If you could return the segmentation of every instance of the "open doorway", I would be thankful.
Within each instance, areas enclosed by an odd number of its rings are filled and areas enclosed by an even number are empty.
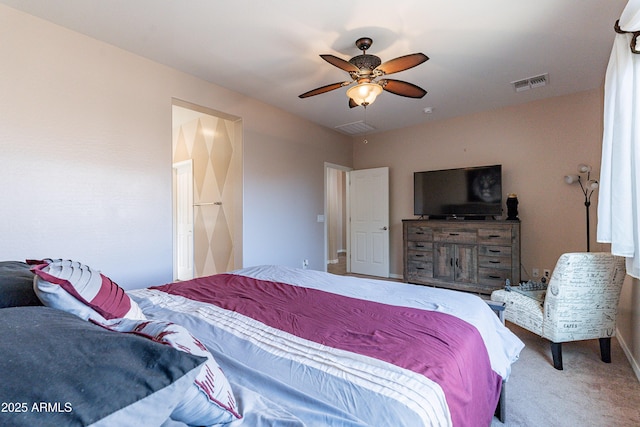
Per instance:
[[[326,163],[325,166],[325,249],[326,267],[327,271],[331,273],[344,275],[350,271],[350,262],[348,254],[348,200],[347,191],[348,173],[352,168]]]
[[[174,280],[182,280],[225,272],[241,267],[242,259],[242,126],[240,118],[174,99],[172,109],[172,136],[174,245]]]

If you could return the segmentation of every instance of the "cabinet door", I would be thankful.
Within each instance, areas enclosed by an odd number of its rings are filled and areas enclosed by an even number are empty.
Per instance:
[[[434,278],[446,280],[454,280],[455,244],[439,243],[434,243],[434,270],[433,272]]]
[[[434,246],[434,278],[464,283],[476,283],[478,277],[477,258],[477,245],[463,245],[443,243],[436,243]]]
[[[477,253],[477,245],[456,245],[455,252],[455,258],[454,262],[455,268],[455,273],[454,280],[458,282],[471,283],[476,283],[478,279],[478,271],[477,262],[478,258]]]

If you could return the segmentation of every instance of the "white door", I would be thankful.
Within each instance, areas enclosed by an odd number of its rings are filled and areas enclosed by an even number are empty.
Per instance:
[[[389,278],[389,173],[388,167],[379,168],[351,171],[350,174],[349,190],[350,210],[350,268],[353,273]]]
[[[173,164],[174,175],[175,195],[175,204],[174,255],[174,280],[188,280],[194,278],[193,258],[194,260],[194,245],[193,184],[193,173],[192,160],[189,160]]]

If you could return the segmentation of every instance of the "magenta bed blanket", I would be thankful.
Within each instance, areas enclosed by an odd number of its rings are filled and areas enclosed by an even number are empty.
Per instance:
[[[378,359],[423,375],[440,385],[444,392],[454,426],[490,425],[499,397],[503,379],[491,369],[488,355],[481,337],[475,327],[453,316],[437,312],[384,304],[347,297],[323,291],[231,274],[221,274],[154,288],[164,292],[215,305],[227,310],[231,310],[288,333],[320,344]]]

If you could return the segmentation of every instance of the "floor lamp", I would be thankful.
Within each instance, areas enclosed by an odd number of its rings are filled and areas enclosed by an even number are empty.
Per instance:
[[[584,203],[586,211],[586,226],[587,248],[587,252],[590,252],[590,224],[589,209],[591,204],[590,200],[593,193],[598,187],[598,181],[590,177],[592,167],[584,164],[578,164],[578,175],[565,175],[565,182],[568,184],[573,184],[577,182],[580,186],[585,198]],[[584,174],[586,177],[582,178]]]

